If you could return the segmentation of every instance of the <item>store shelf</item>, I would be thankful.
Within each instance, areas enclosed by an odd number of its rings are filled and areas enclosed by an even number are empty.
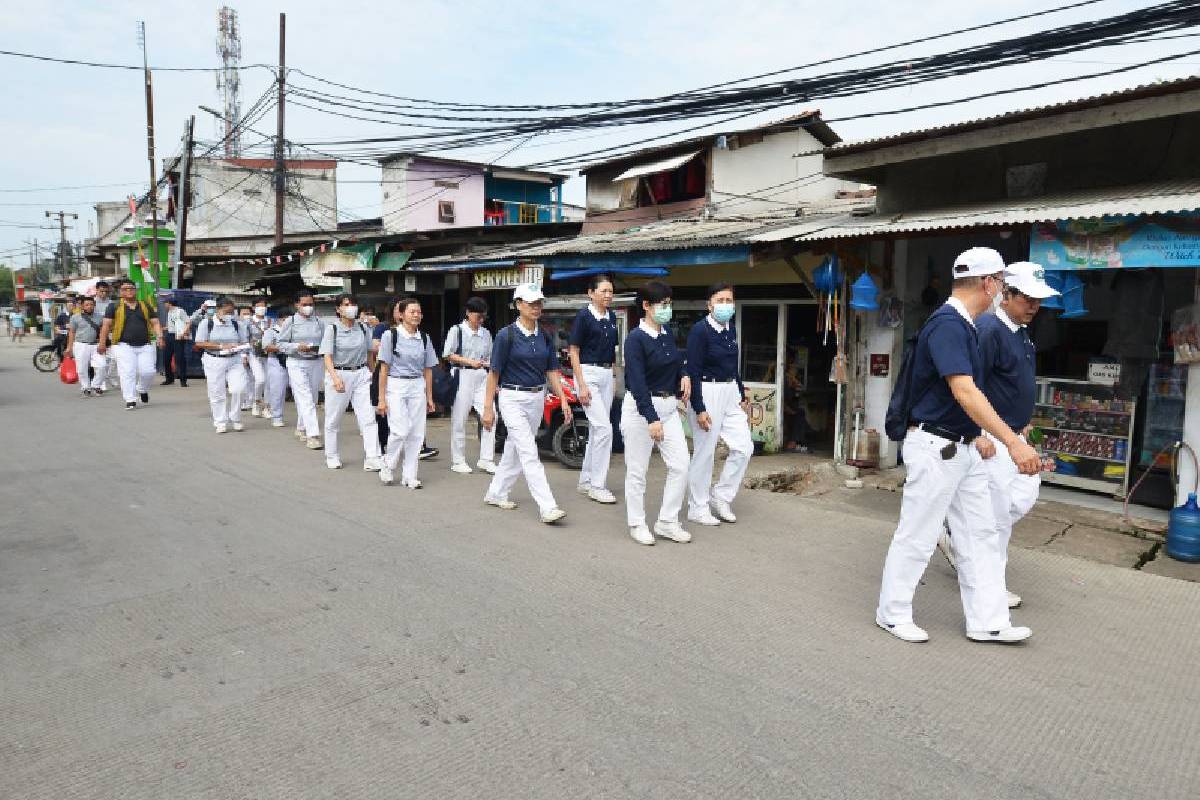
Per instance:
[[[1047,453],[1069,456],[1073,457],[1124,465],[1126,464],[1126,460],[1122,459],[1115,459],[1098,456],[1092,456],[1074,452],[1042,447],[1043,451]]]
[[[1132,416],[1132,411],[1114,411],[1077,406],[1063,406],[1046,403],[1035,403],[1035,407],[1054,408],[1066,411],[1070,411],[1125,416]]]
[[[1138,413],[1137,402],[1121,400],[1114,387],[1084,381],[1049,378],[1037,378],[1039,400],[1058,399],[1068,404],[1037,402],[1035,415],[1058,425],[1038,426],[1050,433],[1039,449],[1047,455],[1078,459],[1078,475],[1060,474],[1056,472],[1044,473],[1043,478],[1050,483],[1108,493],[1121,498],[1127,490],[1134,451],[1132,440]],[[1124,466],[1122,475],[1110,478],[1102,476],[1108,465]],[[1109,452],[1108,456],[1090,455],[1062,447],[1072,447]],[[1125,442],[1125,458],[1112,458],[1112,450],[1119,446],[1114,442]],[[1087,427],[1106,429],[1125,428],[1125,433],[1091,431]],[[1123,410],[1111,410],[1117,405]]]
[[[1107,481],[1060,474],[1055,472],[1043,472],[1042,481],[1046,483],[1106,493],[1121,499],[1124,495],[1124,481]]]
[[[1089,435],[1120,440],[1128,439],[1128,434],[1120,435],[1103,433],[1091,431],[1087,431],[1075,428],[1067,428],[1039,425],[1033,426],[1042,430],[1046,430],[1075,433],[1081,433]]]

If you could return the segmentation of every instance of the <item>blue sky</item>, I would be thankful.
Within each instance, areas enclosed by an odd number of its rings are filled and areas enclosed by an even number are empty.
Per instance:
[[[430,2],[406,0],[397,3],[289,1],[271,2],[231,2],[240,14],[244,63],[276,61],[278,12],[288,14],[288,64],[340,82],[386,92],[441,99],[492,102],[586,101],[655,95],[861,51],[881,45],[1043,9],[1043,2],[860,1],[849,3],[660,0],[588,2]],[[148,177],[141,73],[52,64],[0,57],[5,70],[6,112],[0,156],[0,264],[26,265],[25,239],[57,240],[57,231],[14,226],[50,224],[43,211],[63,209],[81,215],[70,238],[87,236],[93,201],[120,199],[143,188]],[[60,2],[39,6],[0,0],[0,49],[109,62],[140,63],[134,22],[145,19],[151,64],[166,66],[216,66],[216,3]],[[1096,50],[1036,64],[853,98],[817,103],[827,118],[960,97],[1001,88],[1090,73],[1200,47],[1200,38]],[[899,116],[832,124],[849,141],[1200,73],[1199,55],[1125,74]],[[187,116],[196,112],[198,137],[214,138],[216,121],[196,109],[198,105],[220,106],[211,74],[157,72],[154,79],[159,158],[176,153]],[[1149,3],[1106,0],[1091,6],[902,51],[894,55],[916,55],[1146,7]],[[293,107],[287,112],[288,136],[298,140],[386,135],[386,126],[335,118]],[[503,160],[510,165],[615,144],[655,134],[659,129],[638,127],[580,141],[535,140]],[[339,188],[339,208],[350,216],[377,216],[380,191],[372,168],[350,165],[338,169],[346,184]],[[241,86],[244,106],[265,90],[271,77],[267,71],[247,71]],[[506,150],[507,145],[458,154],[487,160]],[[566,199],[582,202],[582,181],[570,182]],[[69,191],[42,191],[54,187],[99,184],[122,185]],[[274,131],[273,112],[257,128]],[[883,55],[837,66],[867,65]],[[763,120],[792,113],[799,108],[765,115]]]

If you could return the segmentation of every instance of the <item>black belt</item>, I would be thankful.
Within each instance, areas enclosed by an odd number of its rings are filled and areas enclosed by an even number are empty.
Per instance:
[[[364,368],[368,365],[365,361],[364,363],[355,366],[339,367],[334,368],[338,370],[349,371],[356,371]]]
[[[675,393],[667,391],[654,391],[649,393],[651,396],[657,398],[672,398],[676,396]]]
[[[710,382],[724,384],[736,382],[736,378],[719,378],[708,376],[702,376],[702,382]]]
[[[397,375],[389,375],[389,379],[396,380],[417,380],[424,379],[422,375],[411,376]]]
[[[301,360],[308,360],[313,361],[317,360],[322,357],[318,355],[310,355],[302,354],[296,353],[298,354],[292,354],[288,357],[295,358]]]
[[[611,362],[582,362],[582,366],[594,366],[604,368],[611,368],[614,364]]]
[[[205,352],[204,354],[212,357],[223,358],[230,358],[239,354],[237,353],[232,353],[222,354],[211,352]]]
[[[928,423],[918,422],[915,427],[936,436],[958,443],[966,443],[972,438],[949,429]]]
[[[523,386],[512,384],[501,384],[499,388],[510,390],[530,393],[543,391],[546,385],[530,386]]]

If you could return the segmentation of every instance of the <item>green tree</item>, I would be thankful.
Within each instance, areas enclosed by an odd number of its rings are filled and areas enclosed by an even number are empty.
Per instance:
[[[0,265],[0,304],[5,305],[11,305],[15,297],[13,273],[9,266]]]

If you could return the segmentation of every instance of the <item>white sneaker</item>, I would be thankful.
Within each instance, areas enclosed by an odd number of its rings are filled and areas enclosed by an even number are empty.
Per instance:
[[[929,641],[929,635],[925,630],[912,623],[904,623],[893,625],[885,623],[877,619],[876,623],[879,627],[897,638],[910,643],[923,643]]]
[[[403,481],[402,485],[407,488],[413,490],[421,489],[422,485],[421,481],[417,479],[412,479],[407,481]]]
[[[226,433],[227,429],[227,425],[223,423],[215,424],[215,429],[216,433],[221,434]]]
[[[1007,593],[1007,604],[1009,609],[1014,609],[1019,607],[1022,603],[1022,598],[1014,592],[1008,591]]]
[[[718,526],[722,523],[706,509],[698,513],[688,512],[688,520],[706,526]]]
[[[343,465],[339,459],[330,459],[326,458],[326,464],[327,468],[332,469],[341,469]]]
[[[450,470],[459,474],[472,474],[473,470],[464,462],[459,462],[450,464]]]
[[[603,504],[615,504],[617,499],[610,490],[603,488],[591,488],[587,494],[588,498],[596,502]]]
[[[494,462],[490,460],[481,460],[477,463],[476,468],[488,474],[495,475],[497,468]]]
[[[484,497],[484,502],[489,505],[494,506],[503,510],[512,510],[517,508],[517,503],[507,498]]]
[[[665,521],[659,520],[654,524],[654,534],[660,537],[672,540],[678,543],[687,543],[691,541],[692,537],[678,522]]]
[[[566,512],[560,508],[556,507],[540,514],[541,521],[546,524],[551,524],[560,520],[566,516]]]
[[[305,432],[302,428],[297,428],[294,432],[295,437],[302,442],[307,438]]]
[[[655,544],[655,539],[647,527],[644,525],[630,526],[630,536],[639,544],[651,546]]]
[[[232,425],[232,430],[236,432],[241,432],[245,430],[244,424],[240,422],[233,422]]]
[[[576,489],[578,493],[585,496],[590,496],[591,488],[590,484],[584,483],[578,483]]]
[[[734,523],[738,520],[732,510],[730,504],[724,501],[716,500],[712,500],[710,504],[713,515],[723,522]]]
[[[1030,628],[1022,626],[1012,626],[996,631],[967,631],[966,635],[969,640],[980,642],[993,642],[1010,644],[1025,641],[1031,637],[1032,633]]]
[[[951,568],[956,571],[956,564],[953,553],[952,548],[950,532],[947,528],[943,528],[938,540],[937,546],[938,550],[943,556]]]
[[[271,425],[275,428],[280,428],[285,427],[285,422],[281,419],[273,419]]]
[[[319,450],[323,448],[322,442],[319,437],[308,437],[306,443],[306,448],[313,450]]]
[[[363,466],[363,470],[369,472],[380,472],[383,466],[381,458],[371,457],[367,457],[364,462]]]
[[[392,470],[383,465],[379,472],[381,483],[389,486],[393,484],[394,480],[394,476]]]
[[[252,416],[257,417],[263,416],[263,410],[261,405],[256,401],[251,408],[251,412]]]

